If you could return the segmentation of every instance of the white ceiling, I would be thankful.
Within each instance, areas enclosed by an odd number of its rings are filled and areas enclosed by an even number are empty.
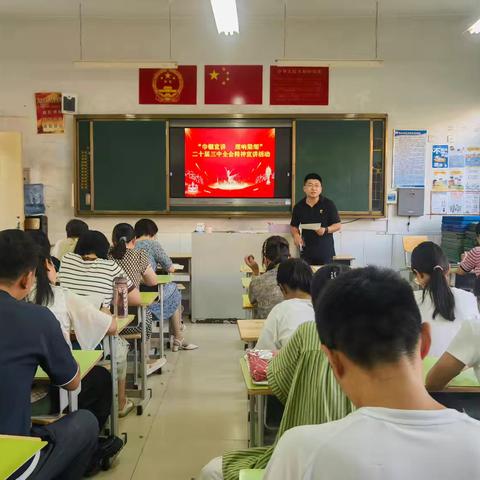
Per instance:
[[[463,15],[468,16],[480,14],[480,0],[379,0],[381,16],[409,16]],[[84,16],[129,17],[161,17],[168,16],[168,0],[81,0]],[[375,0],[287,0],[287,13],[288,17],[337,16],[369,16],[375,13]],[[12,15],[41,16],[78,16],[80,0],[0,0],[0,16]],[[284,0],[236,0],[240,16],[283,16]],[[209,0],[171,0],[172,16],[211,14]]]

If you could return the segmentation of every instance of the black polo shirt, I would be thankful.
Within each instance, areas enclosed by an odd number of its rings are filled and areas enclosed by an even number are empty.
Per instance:
[[[335,204],[329,199],[321,195],[318,202],[312,207],[306,203],[305,197],[294,206],[292,214],[291,225],[298,228],[301,224],[320,223],[323,228],[340,222],[340,218]],[[331,233],[320,236],[313,230],[302,230],[302,237],[304,241],[304,246],[301,256],[309,263],[313,265],[323,264],[331,262],[335,253],[333,235]]]
[[[0,434],[19,435],[29,435],[31,423],[31,408],[30,399],[31,387],[37,367],[41,366],[49,376],[53,384],[60,386],[67,384],[75,377],[78,367],[64,338],[58,321],[48,308],[16,300],[5,291],[0,290]]]

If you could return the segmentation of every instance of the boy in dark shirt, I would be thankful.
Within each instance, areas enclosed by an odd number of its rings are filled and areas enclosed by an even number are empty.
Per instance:
[[[0,427],[0,434],[39,436],[49,444],[10,478],[46,479],[80,479],[88,466],[92,455],[97,446],[98,422],[89,411],[79,410],[47,426],[31,427],[30,392],[36,370],[39,365],[47,372],[52,383],[67,390],[76,390],[80,384],[80,372],[61,331],[60,324],[47,308],[23,302],[33,285],[38,257],[37,247],[25,233],[19,230],[0,231],[0,332]]]

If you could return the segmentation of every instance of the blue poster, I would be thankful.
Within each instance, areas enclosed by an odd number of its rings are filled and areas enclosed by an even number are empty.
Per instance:
[[[449,164],[448,159],[448,145],[432,145],[432,168],[448,168]]]
[[[393,170],[393,188],[406,187],[424,187],[425,183],[426,141],[427,143],[427,130],[394,130]]]

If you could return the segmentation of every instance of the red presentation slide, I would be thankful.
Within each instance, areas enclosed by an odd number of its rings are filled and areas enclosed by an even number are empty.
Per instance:
[[[275,128],[185,128],[185,197],[210,198],[273,198],[275,181]]]

